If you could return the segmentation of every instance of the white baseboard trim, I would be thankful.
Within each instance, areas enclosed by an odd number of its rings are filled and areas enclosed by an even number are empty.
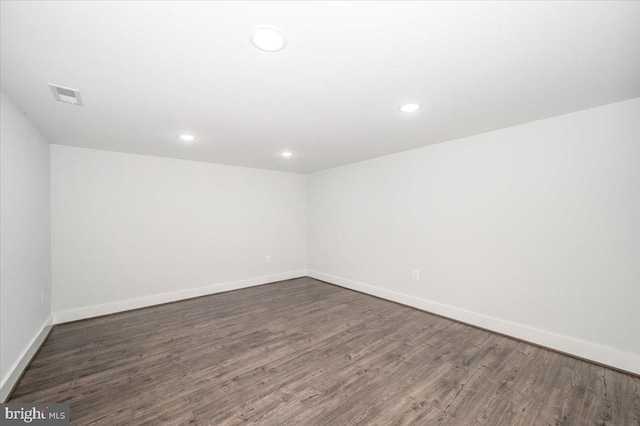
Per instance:
[[[11,367],[8,374],[4,377],[2,379],[0,386],[0,402],[5,402],[13,388],[21,377],[23,373],[38,350],[48,335],[53,323],[53,316],[50,315],[33,338],[26,347],[16,362]]]
[[[309,270],[307,276],[346,288],[375,296],[439,315],[509,336],[594,362],[610,366],[614,368],[640,375],[640,356],[569,337],[473,312],[410,295],[315,271]]]
[[[260,285],[290,279],[307,276],[307,270],[296,270],[288,272],[236,281],[216,284],[209,286],[161,294],[91,306],[57,312],[54,313],[54,323],[57,324],[105,315],[171,302],[202,296]]]

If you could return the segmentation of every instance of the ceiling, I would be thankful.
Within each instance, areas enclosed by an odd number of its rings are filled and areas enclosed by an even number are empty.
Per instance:
[[[1,89],[51,143],[218,163],[305,173],[640,96],[640,2],[123,2],[1,2]],[[252,28],[263,23],[281,28],[289,40],[285,49],[271,54],[258,50],[248,41]],[[47,83],[79,89],[84,103],[82,107],[56,102]],[[397,107],[413,101],[424,106],[414,113],[401,113]],[[181,132],[199,136],[197,142],[185,143],[177,138]],[[287,149],[295,154],[287,160],[278,154]]]

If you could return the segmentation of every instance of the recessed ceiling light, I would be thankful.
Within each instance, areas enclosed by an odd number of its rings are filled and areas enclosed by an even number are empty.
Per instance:
[[[286,46],[287,42],[286,38],[281,30],[275,27],[266,25],[261,25],[252,29],[250,36],[251,43],[257,48],[266,52],[275,52],[281,50]]]
[[[197,138],[195,136],[187,134],[180,134],[179,137],[182,140],[188,142],[195,141]]]
[[[282,153],[281,151],[281,156],[287,158],[292,157],[293,153],[289,151],[283,151]]]
[[[403,112],[412,112],[416,111],[421,108],[420,104],[412,103],[408,104],[406,104],[399,107],[399,110]]]

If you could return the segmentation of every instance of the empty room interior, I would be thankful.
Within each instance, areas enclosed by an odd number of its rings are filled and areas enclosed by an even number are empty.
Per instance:
[[[0,424],[149,425],[512,425],[640,425],[640,1],[369,2],[9,1],[0,1],[0,167]]]

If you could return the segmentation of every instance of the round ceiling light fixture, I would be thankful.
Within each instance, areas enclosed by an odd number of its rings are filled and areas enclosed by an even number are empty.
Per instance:
[[[402,112],[407,112],[405,113],[414,112],[421,108],[421,105],[416,103],[409,103],[411,104],[406,104],[399,107],[398,109]]]
[[[197,137],[187,134],[180,134],[179,137],[182,140],[186,142],[191,142],[196,140],[197,138]]]
[[[282,157],[289,158],[293,156],[293,153],[289,151],[284,151],[280,154]]]
[[[260,50],[267,52],[275,52],[283,49],[287,45],[287,40],[282,31],[275,27],[267,25],[260,25],[253,28],[250,34],[250,40],[253,45]]]

